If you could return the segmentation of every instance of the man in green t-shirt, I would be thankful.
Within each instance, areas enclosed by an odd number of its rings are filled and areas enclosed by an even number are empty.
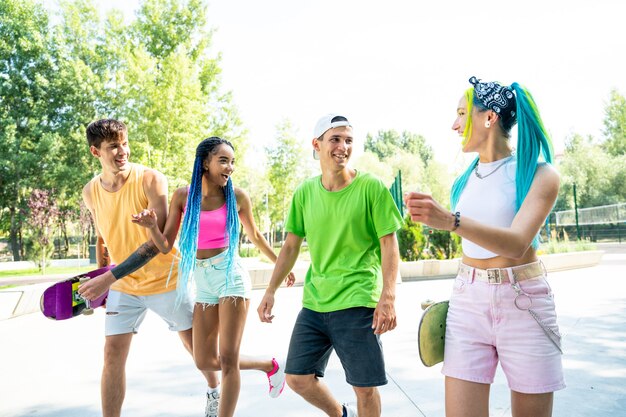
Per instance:
[[[353,147],[352,127],[346,117],[330,113],[320,119],[315,127],[313,142],[314,154],[319,156],[322,174],[304,181],[295,191],[286,225],[288,235],[279,255],[270,283],[258,309],[261,321],[271,323],[275,292],[296,262],[302,242],[306,238],[312,262],[305,279],[302,308],[294,326],[285,369],[288,385],[306,400],[332,417],[346,417],[357,416],[357,412],[349,405],[339,403],[321,381],[331,352],[335,350],[345,371],[347,382],[353,386],[357,399],[358,417],[378,417],[381,413],[381,401],[377,386],[387,384],[380,335],[396,327],[395,303],[395,286],[398,270],[399,252],[395,232],[401,227],[402,219],[388,190],[380,179],[347,166]]]

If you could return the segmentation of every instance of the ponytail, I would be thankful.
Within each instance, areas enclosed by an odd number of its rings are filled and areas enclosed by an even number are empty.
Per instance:
[[[544,126],[535,102],[529,91],[522,87],[517,83],[512,83],[511,88],[515,91],[517,98],[517,115],[518,129],[517,152],[516,189],[516,211],[519,210],[528,193],[533,182],[537,167],[540,154],[542,155],[544,161],[551,164],[553,159],[553,150],[550,138]],[[532,245],[536,250],[539,244],[538,234],[533,240]]]

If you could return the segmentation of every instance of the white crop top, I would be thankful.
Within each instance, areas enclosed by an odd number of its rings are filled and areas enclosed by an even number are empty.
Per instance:
[[[494,172],[493,171],[498,165],[502,164],[503,160],[478,164],[478,172],[484,176],[481,180],[472,172],[460,197],[455,210],[461,213],[461,218],[466,217],[494,227],[510,227],[515,216],[516,184],[515,176],[516,172],[516,159],[512,158]],[[486,249],[465,238],[462,238],[462,252],[469,257],[477,259],[486,259],[498,256],[499,255]],[[494,174],[488,175],[490,171]]]

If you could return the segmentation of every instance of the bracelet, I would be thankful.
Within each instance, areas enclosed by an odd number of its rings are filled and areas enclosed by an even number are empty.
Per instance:
[[[454,217],[454,226],[451,230],[453,233],[460,225],[460,212],[457,212],[451,215]]]

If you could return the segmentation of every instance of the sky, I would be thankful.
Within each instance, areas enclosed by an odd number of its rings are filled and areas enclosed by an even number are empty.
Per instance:
[[[458,101],[473,75],[485,81],[517,82],[529,89],[534,96],[557,152],[562,152],[565,139],[574,133],[602,138],[604,110],[613,88],[626,96],[626,37],[623,30],[626,7],[624,0],[541,0],[478,2],[454,0],[426,1],[407,0],[208,0],[208,23],[214,30],[213,51],[221,54],[223,88],[230,90],[255,150],[260,149],[276,137],[276,125],[288,118],[296,128],[298,138],[309,147],[316,120],[328,112],[344,114],[352,122],[356,142],[364,142],[366,134],[385,129],[406,130],[423,135],[434,150],[436,158],[454,170],[465,160],[460,154],[460,138],[451,129]],[[101,11],[114,6],[132,17],[138,0],[100,0]]]

